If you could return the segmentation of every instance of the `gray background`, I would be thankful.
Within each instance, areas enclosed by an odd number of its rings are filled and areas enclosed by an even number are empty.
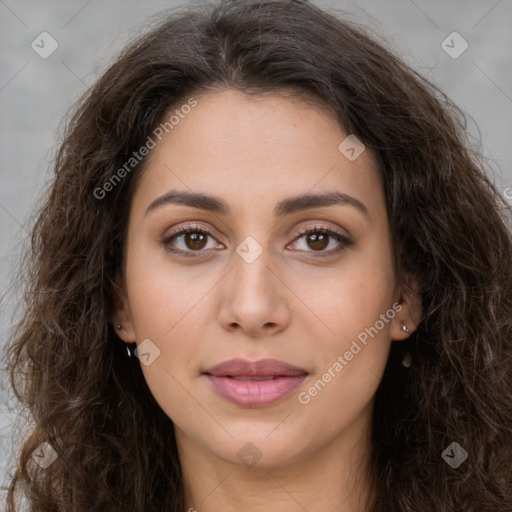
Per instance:
[[[70,107],[112,61],[117,52],[131,39],[146,27],[156,13],[188,2],[165,1],[77,0],[70,1],[0,0],[0,294],[4,294],[0,312],[0,351],[4,347],[15,319],[16,292],[11,285],[10,279],[34,215],[32,209],[44,184],[48,180],[51,161],[58,143],[60,122]],[[315,0],[316,5],[345,11],[348,18],[370,27],[408,63],[443,89],[469,116],[469,132],[482,140],[482,151],[487,158],[495,180],[505,197],[511,198],[512,174],[511,120],[512,116],[512,22],[512,0],[413,0],[368,0],[356,2]],[[0,483],[6,476],[6,462],[11,462],[20,438],[21,420],[10,411],[12,399],[4,372],[0,372]],[[44,30],[58,42],[58,49],[46,59],[41,58],[30,45]],[[456,30],[470,45],[458,58],[449,57],[440,44]],[[4,496],[0,495],[0,511]],[[455,50],[461,47],[454,41]]]

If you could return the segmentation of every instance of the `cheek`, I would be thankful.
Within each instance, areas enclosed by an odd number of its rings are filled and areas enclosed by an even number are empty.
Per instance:
[[[197,365],[198,343],[201,338],[199,334],[206,317],[205,307],[208,293],[214,283],[211,276],[201,280],[194,270],[172,268],[161,255],[149,259],[143,250],[137,250],[134,242],[134,248],[128,256],[127,267],[127,280],[133,326],[138,345],[148,338],[156,346],[155,353],[159,355],[147,366],[141,358],[140,364],[145,378],[155,398],[166,412],[171,416],[173,404],[179,404],[182,408],[187,400],[182,387],[190,378],[190,373],[195,371]]]
[[[310,333],[316,339],[315,350],[317,378],[321,381],[310,393],[311,401],[323,403],[337,401],[359,407],[371,398],[379,383],[385,367],[391,343],[390,332],[392,320],[396,313],[393,303],[395,281],[390,253],[385,251],[377,251],[378,240],[372,250],[361,251],[348,257],[328,279],[315,288],[315,293],[309,292],[308,303],[313,311],[318,312],[322,321],[315,324],[316,334]],[[317,332],[320,325],[321,335]]]
[[[390,295],[386,286],[378,289],[374,286],[365,287],[354,278],[352,286],[343,287],[343,291],[347,292],[346,298],[338,302],[338,306],[326,319],[335,334],[318,337],[315,353],[315,373],[297,396],[297,402],[301,413],[306,417],[311,430],[322,430],[326,436],[335,435],[342,429],[347,428],[357,418],[361,418],[362,411],[371,407],[372,399],[379,385],[387,363],[391,342],[389,330],[395,311],[389,301]]]
[[[182,276],[164,274],[154,267],[147,271],[139,281],[140,286],[133,290],[131,304],[136,338],[138,343],[145,339],[150,339],[158,349],[160,355],[149,365],[144,365],[141,359],[141,368],[147,384],[153,396],[162,409],[178,426],[187,424],[187,418],[197,415],[197,403],[190,397],[190,383],[198,368],[198,355],[201,349],[200,342],[201,338],[200,334],[206,313],[204,309],[207,300],[203,300],[211,287],[204,283],[191,285],[190,281]]]
[[[167,343],[166,339],[171,339],[174,331],[184,323],[190,323],[190,317],[196,314],[196,310],[201,308],[201,301],[208,293],[214,282],[200,266],[181,266],[171,262],[171,258],[163,248],[155,247],[155,243],[144,239],[138,240],[134,239],[131,251],[128,255],[127,266],[127,278],[132,317],[138,340],[144,337],[153,337]]]
[[[389,250],[379,250],[379,245],[387,248],[385,244],[377,240],[366,247],[350,253],[322,277],[317,273],[310,271],[304,275],[298,295],[303,297],[311,310],[316,313],[315,327],[320,328],[322,335],[322,344],[325,348],[325,353],[330,353],[334,350],[341,350],[361,333],[372,326],[391,308],[396,284]],[[390,327],[389,322],[379,322],[378,327],[384,337],[388,336]]]

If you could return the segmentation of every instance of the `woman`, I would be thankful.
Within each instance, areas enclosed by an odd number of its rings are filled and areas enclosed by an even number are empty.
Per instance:
[[[9,493],[8,511],[16,510],[16,497],[26,496],[33,511],[231,511],[499,511],[512,510],[512,482],[510,476],[512,404],[512,242],[507,220],[511,212],[484,172],[482,161],[468,150],[462,113],[437,89],[358,28],[307,3],[279,1],[225,2],[176,12],[128,48],[79,103],[57,157],[53,181],[34,228],[25,274],[29,276],[24,318],[17,327],[8,357],[14,389],[34,417],[33,429],[23,443]]]

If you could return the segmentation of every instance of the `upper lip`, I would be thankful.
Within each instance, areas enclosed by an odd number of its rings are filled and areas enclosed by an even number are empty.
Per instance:
[[[231,376],[229,377],[246,376],[262,377],[269,376],[290,376],[305,375],[308,373],[303,369],[275,359],[263,359],[255,361],[251,361],[239,358],[235,358],[221,363],[204,372],[205,373],[214,376],[222,377]]]

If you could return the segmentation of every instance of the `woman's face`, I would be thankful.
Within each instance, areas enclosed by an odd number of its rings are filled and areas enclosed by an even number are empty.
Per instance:
[[[152,394],[174,423],[180,454],[194,453],[239,464],[267,467],[309,459],[335,447],[348,452],[367,443],[373,397],[382,377],[392,340],[410,336],[401,330],[404,322],[413,331],[412,308],[403,302],[393,272],[391,243],[383,189],[372,153],[347,139],[330,113],[278,95],[250,99],[238,92],[228,90],[196,97],[196,107],[183,109],[178,122],[151,148],[148,163],[132,199],[126,253],[126,286],[113,321],[123,324],[122,339],[137,342],[141,367]],[[214,367],[239,358],[243,364]],[[267,358],[281,363],[255,365]],[[179,233],[181,228],[190,228],[191,234]],[[313,228],[319,233],[303,234]]]

